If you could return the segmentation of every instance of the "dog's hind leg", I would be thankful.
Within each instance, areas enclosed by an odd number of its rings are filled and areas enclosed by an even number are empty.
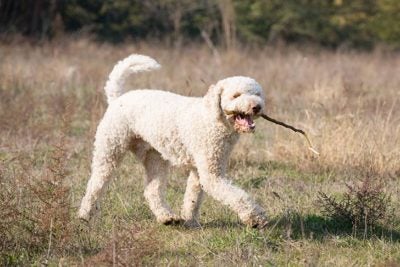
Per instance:
[[[182,208],[182,216],[185,221],[185,225],[192,227],[200,227],[199,218],[200,207],[203,197],[203,191],[201,187],[197,171],[191,170],[187,183],[186,190],[184,196],[184,200]]]
[[[154,214],[158,222],[165,224],[172,224],[179,223],[181,220],[171,209],[168,205],[165,199],[167,178],[168,174],[169,166],[168,162],[164,160],[158,152],[152,149],[146,153],[146,154],[143,160],[146,172],[145,188],[144,195],[149,204],[151,210]]]
[[[108,184],[112,172],[117,166],[128,148],[130,139],[129,132],[123,123],[119,122],[118,118],[113,118],[109,116],[105,116],[99,125],[96,134],[96,139],[94,145],[91,176],[89,180],[84,198],[82,200],[80,208],[78,213],[78,217],[88,221],[94,212],[94,207],[104,191],[104,187]]]

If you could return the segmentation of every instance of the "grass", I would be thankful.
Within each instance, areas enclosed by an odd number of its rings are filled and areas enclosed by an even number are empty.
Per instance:
[[[377,50],[371,53],[326,51],[315,49],[273,48],[220,51],[218,59],[204,46],[190,46],[180,50],[147,44],[112,46],[94,43],[81,39],[50,43],[33,46],[26,43],[0,44],[0,228],[0,261],[1,265],[140,265],[172,265],[353,266],[400,266],[400,212],[399,207],[400,149],[400,112],[398,108],[400,55]],[[248,75],[259,81],[266,90],[268,115],[306,129],[320,154],[318,158],[309,152],[302,136],[263,121],[258,121],[256,134],[242,137],[231,158],[229,172],[234,182],[251,193],[266,210],[272,223],[265,231],[247,229],[230,210],[207,196],[202,207],[201,229],[188,229],[181,226],[163,226],[156,223],[143,197],[143,169],[131,154],[127,156],[116,173],[103,200],[100,214],[91,225],[83,225],[74,217],[88,179],[93,139],[97,124],[105,110],[103,87],[107,76],[115,62],[133,52],[151,55],[164,66],[160,71],[136,76],[131,81],[132,88],[162,88],[186,95],[201,96],[210,84],[230,75]],[[347,191],[346,184],[357,182],[368,176],[381,181],[383,192],[391,197],[394,210],[390,220],[386,220],[365,235],[324,215],[318,202],[319,191],[337,197]],[[181,206],[186,179],[180,170],[174,170],[169,179],[168,199],[176,211]]]

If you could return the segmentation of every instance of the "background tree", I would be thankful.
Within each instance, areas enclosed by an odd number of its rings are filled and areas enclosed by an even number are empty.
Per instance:
[[[87,34],[95,35],[98,39],[114,42],[121,42],[127,39],[154,39],[180,45],[185,42],[195,42],[206,36],[210,42],[229,48],[235,46],[236,41],[246,44],[265,44],[281,41],[288,43],[311,43],[334,48],[339,46],[369,48],[379,44],[383,44],[396,48],[400,47],[400,0],[329,0],[325,1],[313,0],[250,0],[246,1],[232,0],[201,0],[197,1],[183,0],[72,0],[65,1],[57,0],[0,0],[0,33],[2,38],[15,34],[25,35],[33,39],[52,38],[60,32]]]

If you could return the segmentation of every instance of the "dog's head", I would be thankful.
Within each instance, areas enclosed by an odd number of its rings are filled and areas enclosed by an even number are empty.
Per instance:
[[[254,132],[255,128],[255,124],[254,119],[259,117],[263,112],[265,106],[263,89],[255,80],[248,77],[236,76],[221,80],[216,84],[211,86],[205,97],[208,106],[217,117],[219,119],[225,120],[236,132],[243,133]]]

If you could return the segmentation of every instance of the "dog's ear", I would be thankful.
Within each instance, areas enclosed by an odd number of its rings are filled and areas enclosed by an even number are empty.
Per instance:
[[[218,85],[211,85],[208,90],[205,96],[204,95],[204,100],[206,108],[210,110],[210,114],[214,114],[216,119],[222,119],[222,114],[223,112],[221,106],[221,95],[223,91],[223,87]]]

